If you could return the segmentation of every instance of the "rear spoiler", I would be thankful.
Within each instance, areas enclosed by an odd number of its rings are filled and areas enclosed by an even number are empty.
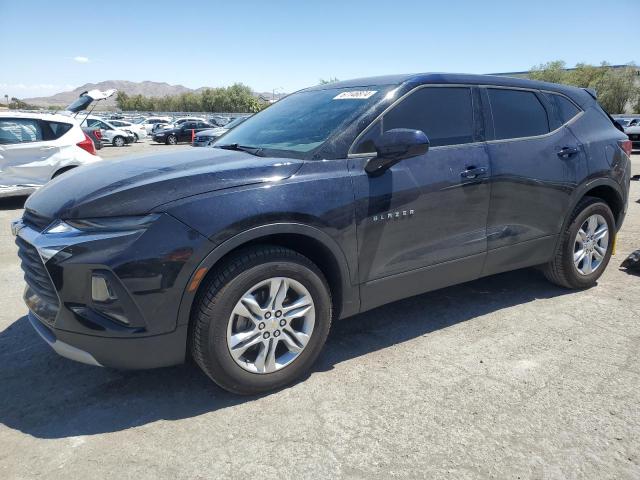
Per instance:
[[[583,90],[587,92],[596,102],[598,106],[602,111],[609,119],[615,128],[624,133],[624,128],[601,106],[597,100],[597,93],[595,89],[589,88],[583,88]]]

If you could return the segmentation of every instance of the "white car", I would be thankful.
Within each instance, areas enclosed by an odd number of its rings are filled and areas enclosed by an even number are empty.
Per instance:
[[[133,133],[135,137],[135,141],[141,140],[147,137],[147,132],[145,128],[141,125],[122,120],[110,120],[109,123],[115,127],[123,129],[129,131]]]
[[[173,120],[169,117],[149,117],[139,124],[146,130],[147,134],[150,134],[156,124],[170,124]]]
[[[109,122],[98,117],[92,116],[87,116],[82,122],[81,126],[83,127],[100,128],[102,135],[102,142],[118,147],[122,147],[135,141],[135,136],[133,132],[122,128],[118,128]]]
[[[84,133],[76,120],[67,115],[30,113],[0,112],[0,197],[6,197],[30,194],[56,176],[76,167],[97,162],[102,159],[97,155],[93,141]]]

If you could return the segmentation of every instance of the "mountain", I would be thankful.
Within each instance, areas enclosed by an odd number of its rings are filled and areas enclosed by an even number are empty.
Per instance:
[[[176,95],[188,92],[197,92],[209,87],[203,87],[196,89],[191,89],[181,85],[173,85],[163,82],[144,81],[142,82],[134,82],[123,80],[109,80],[97,83],[87,83],[73,90],[59,93],[46,97],[38,97],[22,99],[28,104],[46,107],[51,105],[62,106],[66,106],[75,100],[83,92],[94,89],[105,90],[112,88],[124,92],[130,96],[139,94],[148,97],[160,97],[168,95]],[[99,109],[115,107],[115,96],[103,102],[100,102]],[[255,93],[256,97],[260,97],[268,100],[272,98],[272,92]],[[283,93],[276,93],[276,98],[280,98],[286,94]]]
[[[104,90],[113,88],[119,91],[123,91],[129,95],[140,95],[151,97],[156,97],[168,95],[176,95],[187,92],[194,91],[181,85],[173,85],[163,82],[144,81],[142,82],[134,82],[122,80],[110,80],[97,83],[87,83],[71,91],[58,93],[48,97],[37,97],[24,99],[25,103],[42,106],[47,106],[51,105],[66,106],[76,99],[82,92],[94,89]],[[103,102],[100,106],[109,107],[115,106],[115,96]]]

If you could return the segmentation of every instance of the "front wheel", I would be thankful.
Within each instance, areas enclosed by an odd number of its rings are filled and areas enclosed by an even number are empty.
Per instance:
[[[116,136],[113,140],[113,145],[117,147],[123,147],[126,143],[125,139],[121,136]]]
[[[605,269],[611,257],[616,229],[614,217],[608,205],[600,199],[592,197],[586,197],[579,202],[574,211],[570,222],[563,233],[553,259],[544,268],[544,273],[548,280],[560,286],[573,289],[586,288],[594,285]]]
[[[276,246],[256,246],[238,252],[213,271],[197,297],[191,320],[191,351],[196,362],[209,377],[224,389],[240,394],[255,394],[286,386],[306,373],[319,355],[328,334],[331,322],[331,297],[325,278],[315,264],[295,251]]]
[[[177,143],[177,137],[174,135],[169,135],[167,138],[166,143],[170,145],[176,145]]]

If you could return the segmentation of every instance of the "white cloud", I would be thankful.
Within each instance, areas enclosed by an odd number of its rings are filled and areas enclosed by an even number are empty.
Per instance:
[[[87,63],[89,62],[89,58],[87,57],[81,56],[77,56],[73,58],[74,61],[78,63]]]

